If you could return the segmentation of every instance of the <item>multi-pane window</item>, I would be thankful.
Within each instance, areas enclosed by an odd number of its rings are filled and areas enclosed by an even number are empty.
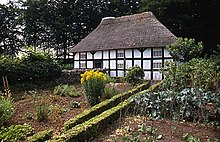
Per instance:
[[[161,57],[162,55],[162,50],[157,50],[153,51],[153,57]]]
[[[160,69],[162,67],[162,63],[160,62],[157,62],[153,63],[153,68],[156,69]]]
[[[80,68],[86,68],[86,63],[80,63]]]
[[[86,52],[82,52],[81,54],[80,52],[80,58],[81,60],[85,60],[86,58]]]
[[[117,55],[118,58],[124,58],[124,53],[122,52],[118,52]]]
[[[122,63],[118,63],[117,66],[118,69],[123,69],[124,68],[124,64]]]

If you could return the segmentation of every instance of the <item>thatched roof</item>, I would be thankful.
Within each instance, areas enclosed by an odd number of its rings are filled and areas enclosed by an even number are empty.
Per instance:
[[[99,26],[93,31],[84,39],[71,49],[71,52],[95,51],[102,50],[119,49],[136,48],[159,47],[163,47],[170,44],[174,42],[176,38],[167,28],[156,19],[152,12],[145,12],[143,13],[126,16],[119,17],[115,18],[113,17],[103,18]]]

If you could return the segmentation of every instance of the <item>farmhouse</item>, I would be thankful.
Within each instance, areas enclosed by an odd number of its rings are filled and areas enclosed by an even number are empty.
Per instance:
[[[128,16],[116,17],[118,18],[111,17],[103,18],[99,26],[84,39],[71,49],[71,51],[74,55],[74,68],[83,69],[90,69],[95,68],[106,69],[110,76],[125,76],[126,72],[130,67],[135,66],[139,66],[144,69],[145,75],[145,79],[154,80],[161,80],[162,76],[159,70],[163,65],[167,61],[172,59],[169,53],[166,48],[166,46],[174,42],[176,38],[167,28],[156,19],[152,12],[143,12],[145,13],[136,14]]]

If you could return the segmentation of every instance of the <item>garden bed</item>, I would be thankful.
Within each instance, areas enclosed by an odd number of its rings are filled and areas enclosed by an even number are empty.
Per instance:
[[[152,119],[148,117],[138,116],[130,116],[118,121],[106,130],[101,132],[98,138],[91,140],[93,142],[113,142],[128,141],[132,139],[134,140],[135,138],[140,140],[141,141],[145,141],[145,137],[149,138],[154,135],[149,133],[151,132],[146,131],[146,128],[156,129],[158,130],[154,133],[158,138],[159,136],[158,142],[178,142],[187,141],[184,138],[193,136],[194,140],[199,138],[201,142],[206,142],[208,139],[212,141],[216,140],[216,142],[220,139],[220,129],[216,129],[214,126],[207,124],[200,124],[196,123],[184,122],[172,121],[167,119],[153,120]]]

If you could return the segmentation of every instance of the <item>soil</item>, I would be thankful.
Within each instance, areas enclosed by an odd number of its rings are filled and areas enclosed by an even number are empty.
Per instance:
[[[220,140],[220,129],[207,124],[203,124],[186,122],[181,122],[173,121],[165,119],[156,120],[152,120],[146,117],[136,116],[131,116],[133,117],[129,117],[123,118],[124,119],[118,121],[109,127],[108,128],[105,132],[98,136],[99,137],[90,141],[95,142],[121,142],[126,137],[133,138],[132,134],[133,135],[138,132],[139,136],[139,140],[144,142],[147,134],[149,138],[151,136],[153,135],[145,132],[140,132],[139,127],[140,129],[141,125],[146,127],[149,126],[154,129],[157,129],[157,136],[161,135],[162,136],[160,140],[156,140],[159,142],[180,142],[184,141],[182,137],[183,135],[187,133],[191,135],[196,138],[199,138],[201,142],[206,142],[208,138],[209,139],[213,142],[215,138],[216,139]]]
[[[52,94],[51,90],[36,91],[22,92],[24,93],[20,100],[15,100],[15,114],[10,121],[8,125],[15,124],[13,125],[19,124],[23,124],[25,123],[31,125],[34,130],[35,133],[39,131],[50,129],[53,129],[54,133],[55,134],[59,134],[63,129],[64,123],[71,118],[72,118],[78,114],[79,114],[90,107],[86,100],[86,99],[83,94],[82,88],[78,88],[79,93],[81,94],[80,97],[66,97],[55,95]],[[48,118],[43,121],[38,121],[37,119],[36,112],[35,108],[41,104],[41,103],[45,103],[49,104],[50,112]],[[78,108],[73,108],[70,104],[70,103],[75,101],[80,103],[80,107]],[[22,91],[17,95],[21,96]],[[27,116],[31,116],[31,118],[29,117]]]

